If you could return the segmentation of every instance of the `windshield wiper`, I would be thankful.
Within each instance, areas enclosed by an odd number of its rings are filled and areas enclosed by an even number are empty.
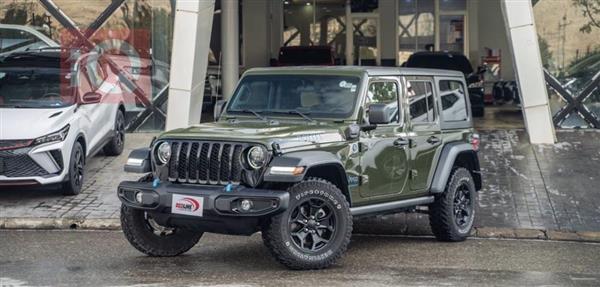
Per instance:
[[[266,121],[267,121],[267,118],[261,115],[260,114],[260,113],[254,110],[250,109],[245,109],[240,111],[236,111],[234,112],[250,113],[254,115],[261,120]]]
[[[306,112],[304,113],[297,110],[290,110],[285,113],[290,114],[294,114],[298,115],[307,120],[311,122],[315,122],[315,120],[307,115],[311,114],[309,113],[311,112]]]

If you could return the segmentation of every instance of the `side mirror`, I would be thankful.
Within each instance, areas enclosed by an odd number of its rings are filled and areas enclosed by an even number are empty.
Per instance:
[[[93,104],[100,103],[102,99],[102,95],[96,92],[86,92],[81,98],[81,104]]]
[[[397,109],[396,106],[390,106],[389,104],[379,103],[374,103],[369,106],[369,122],[371,125],[388,124],[391,122],[394,116]]]
[[[223,109],[227,103],[227,101],[225,100],[218,100],[215,104],[214,108],[214,112],[213,117],[214,115],[214,121],[218,121],[219,118],[223,111]]]

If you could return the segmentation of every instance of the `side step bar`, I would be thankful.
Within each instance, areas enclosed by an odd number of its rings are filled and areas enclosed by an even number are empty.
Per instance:
[[[415,198],[403,200],[378,204],[364,206],[349,208],[353,216],[366,215],[366,214],[379,213],[404,208],[416,206],[421,205],[426,205],[434,202],[435,199],[434,196],[427,196],[423,197]]]

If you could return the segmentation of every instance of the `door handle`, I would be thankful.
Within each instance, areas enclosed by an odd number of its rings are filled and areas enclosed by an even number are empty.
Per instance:
[[[397,138],[393,143],[393,145],[397,147],[401,147],[408,146],[410,143],[410,139],[401,138]]]
[[[436,144],[440,142],[440,139],[434,136],[432,136],[427,139],[427,143],[431,144],[433,144],[431,145]]]

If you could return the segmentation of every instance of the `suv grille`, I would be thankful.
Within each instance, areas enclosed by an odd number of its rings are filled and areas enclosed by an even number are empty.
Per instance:
[[[242,152],[250,145],[243,143],[180,141],[170,141],[172,152],[168,167],[169,182],[194,183],[216,185],[224,185],[230,183],[237,184],[241,181],[242,165]]]
[[[18,177],[41,176],[45,176],[49,173],[41,167],[34,161],[30,158],[26,152],[18,152],[22,150],[13,150],[9,151],[0,151],[0,175],[3,175],[7,177]]]

